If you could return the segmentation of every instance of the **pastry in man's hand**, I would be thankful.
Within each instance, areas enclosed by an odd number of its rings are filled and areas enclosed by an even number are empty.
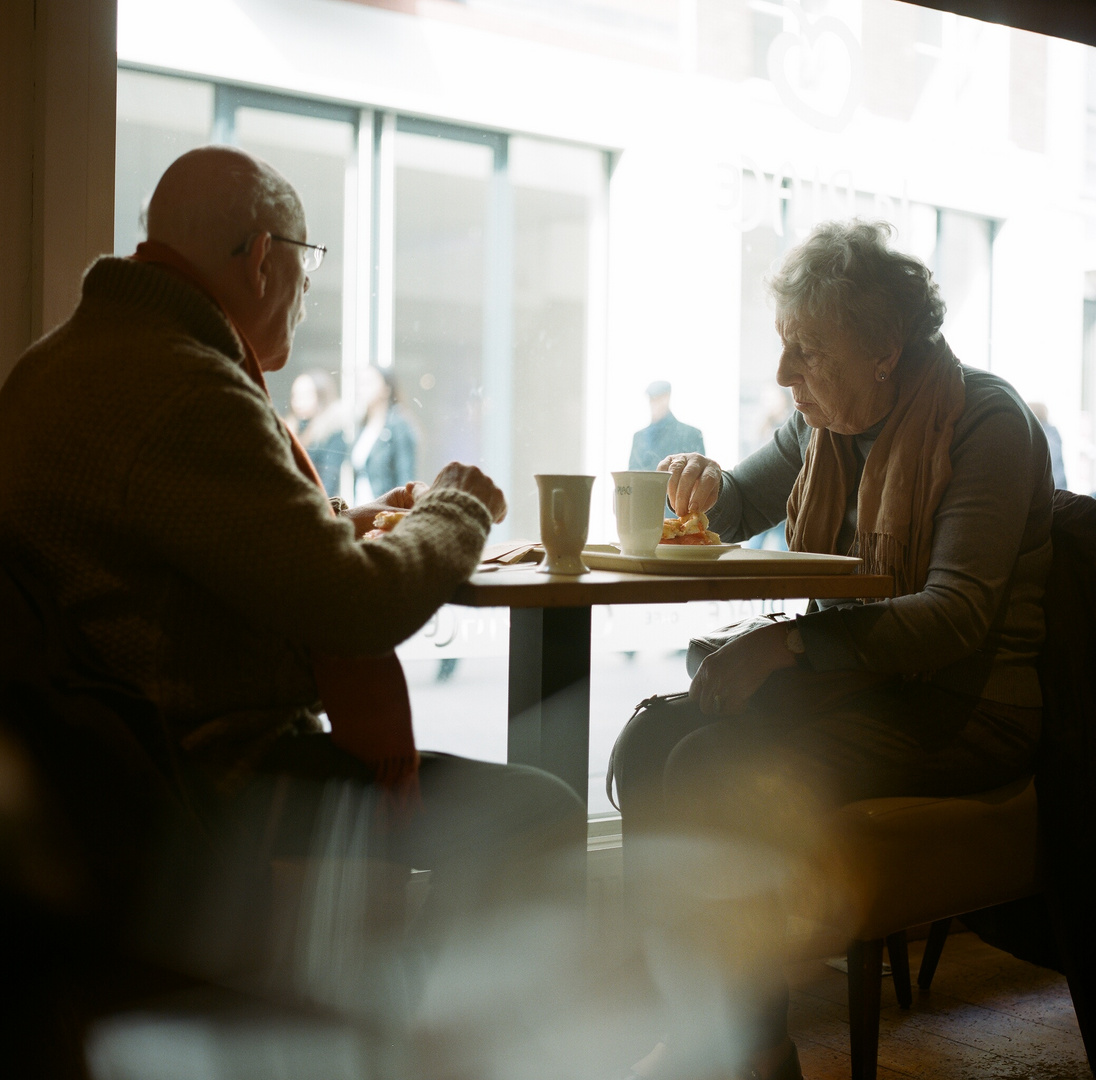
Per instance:
[[[385,535],[393,530],[407,515],[408,511],[381,511],[374,517],[373,528],[363,534],[363,539],[373,539]]]
[[[662,538],[659,543],[681,545],[717,545],[721,543],[720,534],[708,529],[708,517],[701,512],[666,519],[663,524]]]

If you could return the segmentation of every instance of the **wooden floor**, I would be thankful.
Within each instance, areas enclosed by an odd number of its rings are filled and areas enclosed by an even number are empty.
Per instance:
[[[898,1009],[889,979],[884,981],[878,1080],[1092,1080],[1064,979],[1050,971],[1029,965],[980,942],[972,933],[960,932],[949,937],[930,993],[915,992],[911,1010]],[[362,1053],[371,1056],[352,1024],[339,1018],[286,1015],[231,1004],[220,1010],[175,1008],[117,1019],[94,1039],[95,1080],[152,1076],[177,1080],[248,1080],[278,1076],[302,1080],[361,1080],[361,1076],[395,1076],[416,1080],[433,1075],[422,1069],[362,1070]],[[845,974],[814,960],[792,968],[791,1033],[798,1046],[806,1080],[850,1080]],[[522,1056],[522,1069],[509,1074],[493,1069],[443,1073],[463,1078],[508,1075],[518,1078],[575,1076],[571,1070],[540,1069],[542,1046]],[[911,968],[917,970],[924,942],[910,945]],[[623,1072],[581,1072],[581,1076],[621,1076]]]
[[[920,1080],[1092,1080],[1065,979],[1055,973],[1026,963],[985,944],[972,933],[962,932],[950,935],[929,993],[922,992],[914,985],[913,1007],[906,1012],[898,1008],[889,978],[883,981],[878,1080],[916,1077]],[[805,1080],[850,1080],[845,974],[817,961],[798,965],[792,972],[791,1030],[799,1049]],[[915,980],[924,942],[910,942],[910,964]]]

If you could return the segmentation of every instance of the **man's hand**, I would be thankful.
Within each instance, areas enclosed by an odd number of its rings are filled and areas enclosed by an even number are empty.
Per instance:
[[[670,472],[667,496],[670,504],[679,516],[695,513],[706,512],[715,504],[722,487],[722,471],[717,462],[698,453],[670,455],[658,463],[657,470]]]
[[[378,513],[388,510],[410,510],[421,495],[428,489],[428,485],[420,481],[414,481],[392,489],[370,502],[347,510],[342,516],[353,523],[356,539],[360,539],[365,533],[374,527],[374,519]]]
[[[477,498],[485,504],[495,523],[501,522],[505,518],[507,511],[506,499],[502,492],[487,475],[475,466],[452,462],[442,468],[431,487],[451,487],[465,492]]]
[[[411,510],[420,497],[429,489],[429,485],[421,481],[413,481],[390,490],[380,497],[377,507],[378,511],[386,509],[396,509]]]
[[[421,497],[433,487],[452,487],[472,495],[485,504],[496,523],[502,521],[508,512],[504,495],[484,473],[474,466],[453,462],[443,468],[431,486],[417,480],[390,490],[374,501],[348,510],[343,516],[349,519],[354,524],[355,536],[358,540],[372,528],[376,514],[386,510],[412,510]]]
[[[776,622],[770,626],[762,627],[730,642],[703,660],[690,686],[689,697],[698,703],[702,714],[716,716],[733,716],[742,712],[750,698],[775,670],[795,666],[796,658],[786,646],[786,636],[790,628],[789,624]]]

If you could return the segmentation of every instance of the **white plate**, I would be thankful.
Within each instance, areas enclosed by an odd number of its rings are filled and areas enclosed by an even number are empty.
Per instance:
[[[684,545],[664,544],[660,543],[656,548],[656,555],[663,559],[694,561],[700,559],[717,559],[722,555],[739,547],[739,544]]]
[[[594,544],[583,549],[583,560],[590,569],[659,575],[718,576],[742,576],[842,574],[854,575],[861,564],[858,558],[808,553],[753,549],[737,546],[715,559],[678,557],[672,561],[657,557],[622,556],[616,544]],[[680,550],[695,553],[701,546],[679,546]]]

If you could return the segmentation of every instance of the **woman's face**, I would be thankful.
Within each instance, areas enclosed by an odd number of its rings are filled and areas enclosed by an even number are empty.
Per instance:
[[[901,350],[897,348],[885,353],[867,348],[853,333],[829,324],[782,318],[776,323],[783,345],[776,381],[791,390],[796,408],[811,427],[828,429],[839,434],[859,434],[885,417],[893,406],[896,394],[893,372]]]
[[[318,392],[312,377],[306,374],[302,374],[293,381],[290,394],[290,409],[300,419],[312,419],[316,414],[318,407]]]
[[[376,368],[368,367],[363,374],[361,395],[366,407],[388,402],[390,391],[384,378]]]

